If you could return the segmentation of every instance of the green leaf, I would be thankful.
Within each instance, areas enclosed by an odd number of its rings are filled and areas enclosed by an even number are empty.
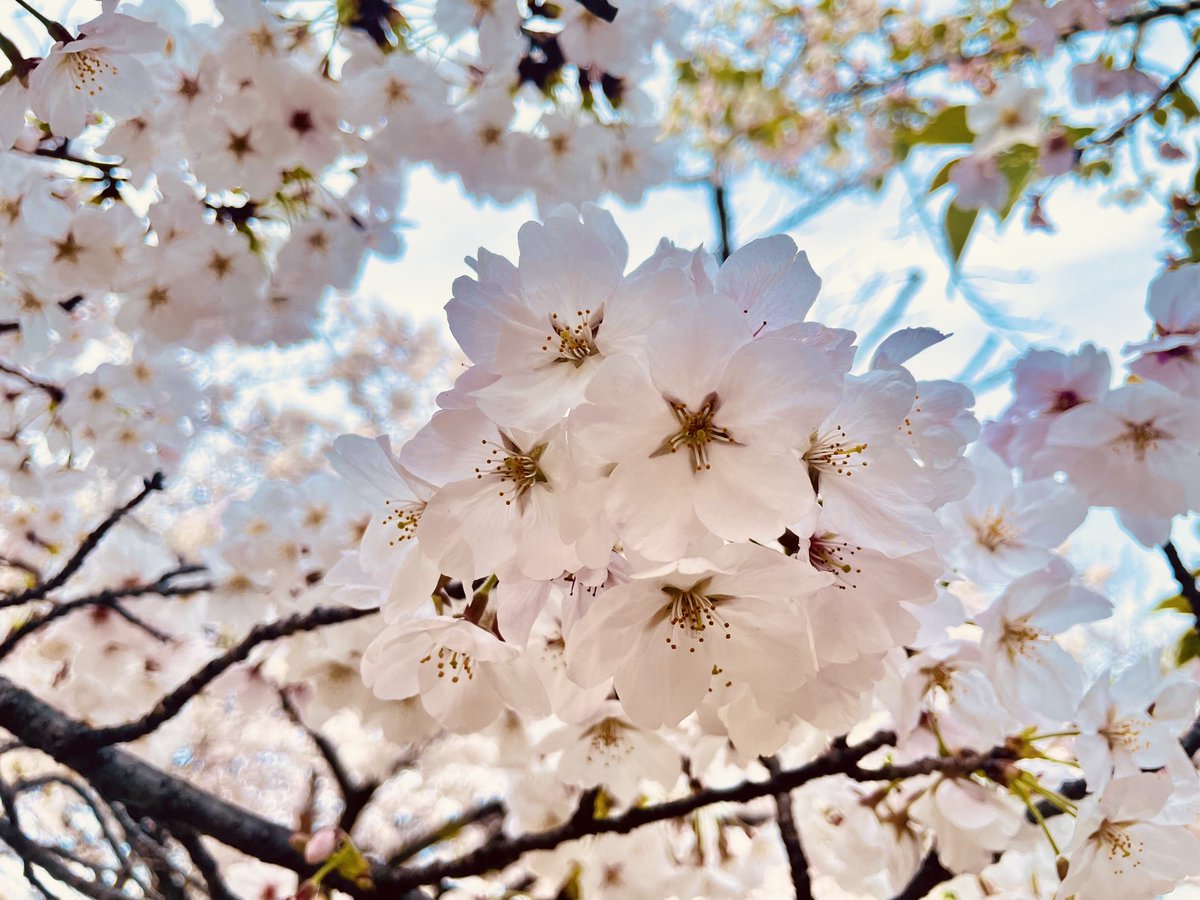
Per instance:
[[[948,107],[940,113],[922,129],[916,132],[911,139],[911,144],[971,144],[975,136],[966,123],[966,106]]]
[[[1193,228],[1185,233],[1184,238],[1186,244],[1189,250],[1189,260],[1192,261],[1200,260],[1200,229]]]
[[[1025,145],[1016,145],[999,157],[997,161],[997,167],[1008,183],[1009,190],[1004,206],[998,211],[1001,221],[1005,221],[1036,170],[1038,153],[1036,149]]]
[[[1181,667],[1189,661],[1200,656],[1200,636],[1195,629],[1189,629],[1181,638],[1175,649],[1175,667]]]
[[[962,158],[956,158],[947,162],[939,171],[935,176],[929,188],[929,193],[932,193],[948,183],[951,172],[953,168]]]
[[[952,203],[947,206],[945,221],[945,228],[952,261],[956,266],[966,246],[979,213],[978,209],[968,210],[961,209],[956,204]]]
[[[1180,594],[1162,601],[1154,607],[1156,611],[1167,610],[1175,611],[1191,615],[1192,611],[1188,601]]]
[[[1172,99],[1172,104],[1183,116],[1186,121],[1192,121],[1200,116],[1200,109],[1193,98],[1183,88],[1179,88],[1174,93]]]

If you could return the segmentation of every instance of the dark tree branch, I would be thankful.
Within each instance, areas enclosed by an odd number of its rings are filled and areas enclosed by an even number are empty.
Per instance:
[[[699,791],[679,799],[645,807],[636,807],[611,818],[594,818],[582,804],[579,812],[563,825],[551,829],[493,842],[453,860],[417,868],[397,868],[375,880],[381,888],[408,889],[439,882],[443,879],[476,875],[506,867],[528,852],[553,849],[561,844],[587,836],[606,833],[625,834],[648,824],[684,817],[701,808],[716,803],[746,803],[756,799],[792,790],[815,779],[855,772],[866,773],[857,765],[865,756],[896,741],[895,733],[881,731],[859,744],[848,746],[843,739],[836,740],[828,751],[809,763],[764,781],[745,781],[732,787]],[[890,780],[892,767],[880,770],[880,780]]]
[[[282,708],[292,722],[305,731],[326,764],[342,796],[344,808],[338,824],[348,834],[380,785],[376,781],[360,783],[349,772],[332,742],[317,730],[306,725],[285,689],[280,689],[279,695]]]
[[[64,311],[69,313],[84,301],[84,295],[75,295],[65,300],[60,301],[59,305]],[[20,326],[19,321],[2,321],[0,324],[0,334],[11,332],[19,330]]]
[[[577,0],[580,4],[591,13],[601,19],[610,23],[614,21],[618,13],[618,9],[606,0]]]
[[[7,784],[0,786],[0,798],[7,818],[0,820],[0,841],[8,845],[22,861],[25,877],[29,884],[50,900],[55,900],[55,895],[48,890],[34,872],[34,865],[42,869],[55,879],[73,888],[84,896],[101,900],[128,900],[127,895],[111,888],[101,882],[97,873],[93,870],[93,880],[86,879],[76,874],[69,866],[60,852],[35,842],[22,831],[19,824],[15,795]],[[80,865],[87,866],[82,861],[78,861]]]
[[[1181,88],[1183,82],[1200,61],[1200,48],[1197,48],[1181,70],[1157,92],[1150,102],[1123,120],[1106,135],[1095,139],[1087,139],[1082,143],[1092,146],[1110,145],[1120,139],[1139,121],[1159,108],[1167,97]]]
[[[65,715],[5,677],[0,675],[0,725],[30,749],[39,750],[85,777],[93,789],[111,806],[121,804],[172,829],[189,828],[263,862],[288,869],[306,878],[318,868],[305,862],[301,853],[290,844],[291,829],[271,822],[246,809],[220,799],[186,781],[166,773],[117,748],[81,749],[78,737],[91,729]],[[330,876],[326,883],[356,898],[379,897],[400,900],[426,900],[420,892],[397,891],[377,894],[336,876]],[[371,873],[377,884],[389,874],[379,865]],[[8,843],[5,832],[0,831],[0,839]]]
[[[19,368],[0,363],[0,373],[6,374],[19,379],[31,387],[46,393],[53,404],[61,404],[65,398],[65,393],[61,387],[52,383],[41,380]]]
[[[24,639],[49,625],[54,621],[80,609],[94,607],[110,609],[160,641],[170,641],[171,637],[135,616],[118,603],[118,600],[153,595],[164,597],[185,596],[211,589],[211,584],[205,583],[194,585],[173,585],[169,582],[176,577],[201,571],[197,566],[184,566],[164,574],[154,583],[118,589],[111,589],[62,603],[12,629],[4,640],[0,642],[0,661],[8,656]]]
[[[184,848],[207,886],[210,900],[238,900],[225,883],[216,861],[203,844],[202,839],[197,833],[186,828],[177,830],[173,835]]]
[[[1174,577],[1180,588],[1180,594],[1188,603],[1197,627],[1200,628],[1200,590],[1197,586],[1197,581],[1191,570],[1184,564],[1177,549],[1172,542],[1168,541],[1162,548],[1170,566]]]
[[[719,258],[722,262],[729,258],[733,251],[732,234],[732,219],[728,204],[727,192],[724,185],[713,182],[712,189],[715,216],[718,226],[720,242],[719,253]]]
[[[439,827],[428,831],[408,841],[394,852],[388,860],[388,866],[398,866],[414,857],[424,850],[438,843],[451,839],[461,832],[465,827],[495,816],[503,816],[505,812],[504,805],[498,800],[493,800],[454,818]]]
[[[88,557],[97,547],[109,530],[153,493],[162,490],[164,486],[164,476],[162,472],[156,472],[151,478],[144,480],[142,489],[132,500],[115,510],[86,537],[74,554],[58,573],[45,582],[20,593],[0,599],[0,608],[16,606],[33,600],[42,599],[68,581],[79,569]]]
[[[922,861],[918,869],[906,886],[896,896],[892,900],[921,900],[940,884],[955,877],[954,873],[945,868],[940,861],[935,848],[931,848]]]
[[[104,813],[102,800],[84,784],[74,779],[61,775],[47,775],[16,782],[11,786],[14,798],[28,791],[43,789],[48,786],[58,786],[74,792],[91,811],[124,879],[130,880],[144,888],[134,872],[128,856],[122,852],[122,841],[113,829]]]
[[[793,814],[791,793],[787,792],[775,793],[773,798],[776,809],[776,819],[789,864],[796,900],[813,900],[811,877],[798,830]],[[776,757],[765,757],[761,760],[772,778],[778,778],[781,774],[782,770]]]
[[[296,614],[277,622],[255,626],[241,642],[221,656],[212,660],[171,692],[163,697],[150,712],[139,719],[115,726],[79,732],[74,737],[79,749],[95,749],[113,744],[130,742],[151,733],[182,710],[188,702],[228,669],[247,658],[256,646],[288,636],[354,620],[376,613],[379,609],[360,609],[349,607],[320,607],[306,614]]]

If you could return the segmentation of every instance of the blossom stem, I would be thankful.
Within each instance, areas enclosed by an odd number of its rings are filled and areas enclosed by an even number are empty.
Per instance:
[[[14,0],[18,5],[40,22],[54,40],[64,43],[68,43],[76,39],[68,29],[60,23],[47,17],[24,0]]]
[[[12,67],[12,73],[18,72],[23,68],[24,58],[14,43],[2,33],[0,33],[0,50],[9,61]]]
[[[1069,730],[1065,731],[1037,734],[1029,737],[1028,741],[1033,741],[1064,737],[1072,737],[1077,736],[1081,733],[1077,730]]]

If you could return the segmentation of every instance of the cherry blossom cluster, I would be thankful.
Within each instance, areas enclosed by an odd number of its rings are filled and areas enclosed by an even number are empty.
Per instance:
[[[508,200],[532,188],[545,198],[591,199],[610,189],[631,200],[671,173],[671,147],[658,144],[639,85],[651,69],[650,50],[664,38],[673,44],[684,19],[654,3],[608,24],[581,7],[536,9],[537,33],[515,2],[477,8],[468,2],[440,2],[427,29],[402,17],[386,27],[353,20],[332,31],[296,14],[280,15],[257,2],[218,2],[219,24],[191,26],[170,6],[147,5],[131,12],[107,11],[71,31],[51,22],[52,46],[28,58],[6,39],[10,68],[0,86],[0,143],[4,150],[4,208],[16,229],[6,240],[0,314],[19,320],[29,342],[44,346],[48,331],[63,331],[63,300],[114,293],[121,298],[120,324],[148,340],[203,348],[230,333],[245,342],[290,342],[307,335],[324,291],[350,288],[368,251],[393,256],[401,247],[395,231],[406,163],[425,160],[462,177],[469,191]],[[48,184],[46,160],[58,160],[80,178]],[[558,65],[531,74],[526,64],[553,45]],[[569,62],[585,92],[581,96],[558,90]],[[533,127],[511,128],[515,118],[532,116]]]
[[[1191,41],[1198,11],[1191,3],[1144,3],[1133,0],[1067,0],[983,5],[948,18],[926,8],[867,2],[844,6],[786,6],[764,0],[726,0],[707,9],[691,57],[680,64],[670,115],[675,128],[707,160],[708,176],[724,182],[749,165],[762,163],[808,201],[861,187],[883,190],[898,165],[905,165],[931,193],[950,183],[950,214],[943,214],[951,257],[958,261],[980,210],[993,211],[1001,222],[1019,210],[1029,228],[1054,229],[1041,203],[1068,176],[1117,179],[1125,201],[1154,193],[1155,179],[1144,171],[1147,156],[1159,167],[1197,163],[1189,149],[1200,113],[1188,78],[1198,60]],[[1182,190],[1168,207],[1180,233],[1195,230],[1198,202]],[[1176,252],[1195,261],[1200,235]]]
[[[1112,365],[1107,355],[1088,343],[1074,353],[1033,349],[1013,365],[1013,403],[984,430],[984,442],[1027,479],[1043,479],[1063,470],[1070,486],[1085,498],[1087,505],[1113,507],[1126,528],[1146,546],[1161,545],[1169,540],[1172,519],[1200,509],[1200,482],[1196,470],[1200,449],[1200,266],[1188,265],[1161,274],[1150,286],[1147,307],[1154,329],[1149,339],[1128,345],[1128,373],[1119,386],[1112,388]],[[1000,521],[995,526],[1001,534],[1009,527]]]
[[[852,896],[891,896],[907,884],[931,839],[957,886],[1017,886],[1036,873],[1046,896],[1152,896],[1199,872],[1200,841],[1187,830],[1200,808],[1200,780],[1178,740],[1195,716],[1200,693],[1182,673],[1164,675],[1154,652],[1134,665],[1098,672],[1085,666],[1073,628],[1110,617],[1113,604],[1082,579],[1058,550],[1093,506],[1114,505],[1131,527],[1145,515],[1122,499],[1164,483],[1156,526],[1197,507],[1193,401],[1150,381],[1110,390],[1108,364],[1038,350],[1017,366],[1016,402],[968,454],[979,433],[971,391],[952,381],[918,381],[904,364],[946,336],[928,328],[902,329],[855,366],[855,334],[806,320],[821,281],[789,237],[752,241],[724,261],[663,242],[651,257],[629,270],[625,241],[607,212],[566,207],[521,228],[517,263],[481,249],[446,304],[451,330],[470,361],[427,424],[396,449],[386,437],[341,436],[329,459],[367,501],[370,518],[359,549],[338,563],[341,600],[383,609],[384,621],[362,653],[362,677],[373,693],[463,735],[525,726],[538,764],[517,755],[518,824],[561,822],[565,790],[600,786],[612,804],[632,804],[676,789],[684,756],[710,773],[774,754],[804,760],[807,743],[875,721],[895,728],[894,762],[1007,748],[991,767],[926,772],[868,795],[838,778],[806,788],[815,802],[796,806],[817,879]],[[1193,338],[1188,269],[1164,275],[1151,289],[1157,336],[1133,365],[1146,378],[1151,353],[1164,362]],[[573,844],[543,876],[557,885],[581,859]],[[1090,796],[1080,804],[1057,789],[1081,766]],[[1112,425],[1109,444],[1066,417],[1085,413]],[[556,791],[532,790],[544,767],[562,784]],[[628,882],[616,875],[605,896],[623,896]],[[856,865],[868,845],[877,867]]]

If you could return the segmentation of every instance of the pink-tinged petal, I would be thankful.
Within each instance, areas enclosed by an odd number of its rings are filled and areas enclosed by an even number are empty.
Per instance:
[[[718,292],[733,299],[754,330],[765,327],[768,331],[803,321],[818,295],[822,281],[814,271],[803,251],[798,252],[794,241],[786,235],[774,235],[753,241],[736,250],[722,265],[717,276],[716,285]]]
[[[693,411],[699,408],[709,394],[717,389],[726,368],[734,354],[751,339],[751,332],[741,312],[717,297],[677,301],[671,306],[663,320],[652,329],[647,339],[646,352],[651,379],[662,395],[684,404]]]
[[[805,465],[790,451],[769,451],[753,446],[717,445],[709,447],[711,468],[693,474],[695,514],[713,533],[729,541],[770,541],[782,534],[787,525],[803,517],[816,503]]]
[[[642,728],[653,730],[677,725],[700,705],[706,694],[712,678],[712,659],[708,653],[689,642],[679,642],[675,650],[665,641],[665,628],[643,637],[634,650],[623,662],[614,677],[614,686],[630,721]]]

